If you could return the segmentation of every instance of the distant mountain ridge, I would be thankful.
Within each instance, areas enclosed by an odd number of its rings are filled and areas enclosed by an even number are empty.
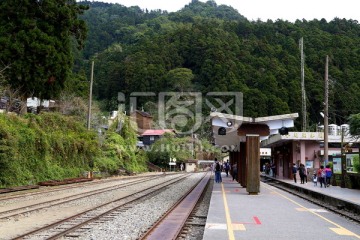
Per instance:
[[[84,51],[77,56],[77,62],[81,65],[82,61],[96,56],[96,80],[94,84],[94,93],[107,109],[115,109],[117,102],[117,93],[146,92],[177,91],[180,83],[173,80],[180,76],[183,81],[181,86],[188,91],[213,92],[222,92],[235,91],[244,93],[244,115],[254,117],[281,114],[301,111],[300,64],[299,39],[304,37],[305,69],[305,84],[308,102],[308,113],[311,127],[322,121],[319,114],[322,110],[323,94],[323,84],[326,54],[330,57],[329,75],[330,83],[329,97],[330,111],[333,115],[332,119],[339,125],[345,120],[338,117],[360,112],[360,26],[357,21],[336,18],[328,23],[325,19],[311,21],[299,20],[294,23],[286,21],[249,21],[233,8],[225,5],[217,5],[215,1],[202,2],[195,0],[178,11],[171,13],[164,11],[144,11],[137,7],[125,7],[119,4],[107,4],[99,2],[80,2],[91,6],[82,18],[88,23],[89,34]],[[139,104],[145,105],[147,100]]]

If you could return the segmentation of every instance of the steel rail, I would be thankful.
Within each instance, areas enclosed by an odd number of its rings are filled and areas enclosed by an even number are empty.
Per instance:
[[[189,217],[203,193],[210,179],[211,173],[206,173],[202,179],[179,200],[175,203],[173,207],[167,212],[139,239],[144,240],[153,240],[166,239],[168,240],[177,238]]]

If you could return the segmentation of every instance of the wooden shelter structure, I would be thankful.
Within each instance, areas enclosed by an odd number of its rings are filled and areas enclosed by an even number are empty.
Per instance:
[[[260,141],[266,139],[271,135],[279,133],[279,129],[283,130],[289,128],[294,127],[294,120],[298,117],[298,113],[271,116],[255,118],[234,115],[215,112],[210,113],[213,135],[213,143],[224,151],[228,151],[229,153],[230,165],[237,164],[237,180],[245,188],[249,194],[258,194],[260,191]]]

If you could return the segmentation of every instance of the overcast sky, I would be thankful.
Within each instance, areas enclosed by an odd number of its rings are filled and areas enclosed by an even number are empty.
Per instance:
[[[231,6],[236,9],[249,20],[255,20],[260,19],[263,21],[270,19],[274,20],[281,19],[293,22],[297,19],[313,20],[314,18],[319,19],[325,18],[328,22],[336,17],[356,20],[360,22],[360,0],[303,0],[299,1],[289,0],[214,0],[219,5],[223,4]],[[96,0],[99,1],[113,3],[118,3],[125,6],[138,6],[143,9],[147,8],[148,10],[155,9],[167,10],[167,11],[171,12],[179,10],[183,7],[191,2],[191,0]],[[205,0],[201,0],[202,2],[206,2]]]

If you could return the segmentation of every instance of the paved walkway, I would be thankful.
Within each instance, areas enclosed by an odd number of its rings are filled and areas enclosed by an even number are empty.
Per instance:
[[[349,221],[344,218],[310,202],[287,193],[276,188],[264,182],[260,182],[260,193],[257,195],[249,195],[245,188],[241,187],[238,183],[232,180],[231,176],[227,177],[222,173],[223,182],[214,184],[203,240],[236,240],[240,239],[259,240],[285,240],[310,239],[314,238],[319,239],[333,240],[346,239],[360,239],[360,227],[358,223]],[[283,179],[276,180],[300,188],[347,201],[360,206],[360,190],[348,189],[335,186],[331,186],[328,188],[321,188],[310,182],[306,184],[295,183],[291,180]]]
[[[360,206],[360,190],[358,189],[354,189],[342,188],[339,186],[332,186],[325,188],[321,188],[319,183],[318,182],[316,187],[313,182],[309,181],[307,183],[303,184],[300,183],[300,179],[297,179],[297,183],[294,183],[294,180],[286,179],[284,179],[274,178],[278,181],[282,182],[301,188],[307,189],[313,191],[315,191],[324,195],[330,196],[335,198],[337,199],[341,199],[346,201],[351,202]]]

